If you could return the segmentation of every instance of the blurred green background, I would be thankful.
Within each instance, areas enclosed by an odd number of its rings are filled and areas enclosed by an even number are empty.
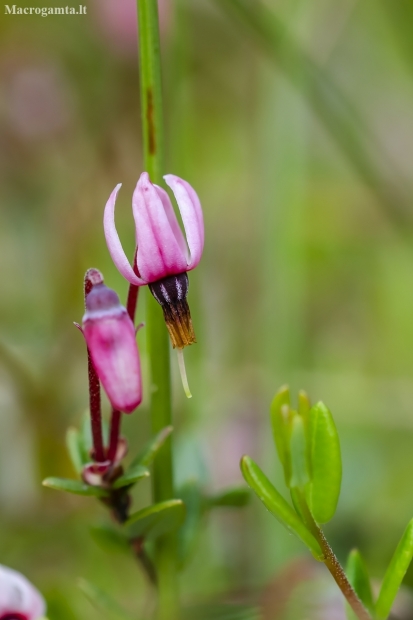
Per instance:
[[[160,0],[168,171],[182,176],[196,188],[204,209],[207,243],[201,264],[190,276],[190,302],[198,343],[185,356],[193,400],[184,399],[173,353],[177,484],[193,478],[212,491],[241,481],[238,460],[248,451],[282,487],[282,478],[270,435],[268,408],[274,392],[284,383],[307,390],[312,400],[323,399],[333,412],[341,436],[344,465],[343,491],[336,517],[325,529],[341,560],[354,544],[361,548],[373,576],[380,579],[405,525],[413,515],[413,220],[411,164],[413,157],[413,5],[407,0],[268,0],[263,5],[245,0]],[[0,244],[1,268],[0,323],[0,562],[24,572],[47,596],[50,620],[102,618],[78,587],[79,578],[89,580],[118,600],[138,618],[150,610],[154,600],[142,574],[129,556],[105,551],[90,538],[89,527],[108,518],[104,509],[91,499],[66,496],[40,487],[45,475],[73,476],[63,439],[68,425],[79,425],[88,400],[84,341],[72,325],[83,314],[82,279],[87,267],[101,268],[107,283],[124,298],[128,287],[109,260],[102,229],[103,206],[115,184],[123,182],[117,209],[117,226],[128,253],[133,253],[132,191],[142,169],[135,0],[87,0],[87,16],[0,16]],[[185,604],[213,601],[234,601],[263,607],[265,620],[284,617],[269,595],[307,553],[255,500],[243,511],[220,510],[204,523],[189,566],[181,576]],[[149,436],[147,400],[124,424],[133,455]],[[136,507],[150,500],[150,485],[143,482],[136,494]],[[145,369],[145,329],[138,336]],[[30,6],[59,6],[58,2],[32,0]],[[144,318],[143,290],[138,314]],[[413,587],[413,569],[405,581]]]

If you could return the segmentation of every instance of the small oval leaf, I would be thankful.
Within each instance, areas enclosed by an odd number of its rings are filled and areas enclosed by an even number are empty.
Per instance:
[[[301,416],[297,414],[293,417],[290,442],[291,464],[291,477],[289,486],[292,488],[298,488],[302,489],[310,480],[307,458],[307,447],[304,422]]]
[[[310,409],[309,416],[309,454],[311,481],[307,488],[307,498],[310,510],[316,522],[325,523],[331,519],[335,513],[340,493],[342,473],[342,467],[340,445],[337,430],[331,412],[323,403],[319,402]]]
[[[413,520],[411,520],[408,525],[395,551],[385,575],[376,605],[376,616],[377,620],[386,620],[390,614],[392,606],[407,570],[412,560],[413,554]]]
[[[140,465],[135,465],[135,467],[130,467],[123,475],[116,479],[111,488],[118,489],[127,486],[133,485],[139,481],[145,478],[149,477],[150,473],[148,469]]]
[[[371,586],[367,568],[358,549],[353,549],[350,553],[347,560],[346,573],[349,581],[361,601],[369,612],[373,614],[374,606]],[[350,607],[347,604],[348,610],[348,617],[356,619],[356,617]]]
[[[246,481],[266,507],[287,529],[293,533],[306,545],[317,560],[323,561],[323,554],[319,544],[312,534],[307,528],[292,508],[280,494],[253,460],[249,456],[244,456],[241,461],[241,470]]]
[[[233,487],[235,488],[228,489],[219,494],[208,498],[207,501],[208,508],[217,507],[243,507],[248,504],[251,498],[251,493],[249,489],[245,487]]]
[[[182,524],[185,518],[185,506],[181,499],[172,499],[150,506],[139,511],[134,514],[126,521],[125,525],[127,528],[129,536],[135,538],[143,537],[145,539],[153,539],[175,530]]]
[[[289,418],[290,420],[290,394],[288,386],[283,386],[276,394],[271,404],[270,409],[271,421],[273,437],[280,461],[283,467],[287,487],[291,476],[291,465],[289,449],[290,435]]]
[[[108,491],[100,487],[90,486],[78,480],[65,479],[56,477],[49,477],[42,482],[43,486],[57,490],[64,491],[74,494],[85,496],[106,497],[108,496]]]

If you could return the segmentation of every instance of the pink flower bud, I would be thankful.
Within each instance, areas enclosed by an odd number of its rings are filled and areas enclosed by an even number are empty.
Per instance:
[[[43,598],[36,588],[20,573],[7,567],[0,565],[0,620],[5,620],[9,619],[18,620],[39,620],[44,616],[46,609],[45,602]]]
[[[113,407],[125,413],[131,413],[140,403],[142,399],[142,388],[140,362],[136,339],[135,328],[126,310],[120,303],[117,294],[102,283],[94,286],[86,297],[86,310],[83,320],[83,331],[93,364],[101,382]]]

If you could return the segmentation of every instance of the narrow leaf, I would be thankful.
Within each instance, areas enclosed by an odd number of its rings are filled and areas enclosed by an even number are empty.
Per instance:
[[[277,68],[281,69],[297,90],[300,90],[306,102],[349,162],[367,185],[371,188],[389,219],[396,224],[410,224],[409,200],[404,189],[406,185],[388,154],[369,125],[368,121],[354,105],[327,70],[312,59],[276,13],[265,2],[256,0],[216,0],[221,9],[237,15],[251,37],[260,43],[262,50],[267,53]]]
[[[206,503],[202,495],[201,490],[197,482],[193,480],[186,483],[183,487],[179,489],[179,496],[184,502],[186,509],[185,519],[178,532],[178,551],[180,564],[182,568],[190,557],[195,545],[198,535]]]
[[[153,539],[175,530],[182,524],[185,518],[185,504],[179,499],[169,500],[150,506],[139,511],[132,515],[125,523],[130,537],[137,538],[142,537],[146,539]]]
[[[91,536],[98,545],[105,550],[111,553],[114,551],[126,551],[130,552],[130,547],[129,542],[125,535],[112,527],[106,526],[95,526],[90,529]]]
[[[148,469],[140,465],[135,465],[135,467],[131,467],[120,477],[113,483],[112,488],[116,489],[135,484],[137,482],[145,478],[149,477],[150,473]]]
[[[57,490],[64,491],[74,494],[85,496],[107,497],[108,491],[100,487],[90,486],[78,480],[65,479],[56,477],[49,477],[42,482],[43,486]]]
[[[335,513],[340,493],[342,471],[341,454],[338,434],[331,413],[325,405],[320,402],[312,407],[309,414],[309,450],[311,481],[307,488],[307,498],[311,512],[317,523],[327,523]]]
[[[306,545],[317,560],[322,561],[323,555],[321,548],[317,541],[288,503],[279,493],[254,461],[249,456],[244,456],[241,461],[241,470],[246,481],[266,507],[287,529],[293,533]]]
[[[353,549],[350,553],[347,560],[346,573],[350,583],[358,596],[368,611],[373,614],[374,606],[371,586],[367,568],[360,553],[357,549]],[[347,604],[347,613],[350,620],[358,620],[351,609]]]
[[[251,498],[251,494],[248,488],[242,487],[234,487],[214,496],[208,498],[207,500],[209,508],[216,507],[242,507],[248,504]]]
[[[385,575],[376,605],[376,616],[377,620],[386,620],[390,613],[392,606],[405,575],[413,557],[413,518],[409,523],[398,545],[391,561]]]
[[[283,386],[276,394],[271,404],[270,411],[273,436],[280,461],[284,469],[285,480],[288,487],[291,474],[291,464],[289,450],[289,438],[290,430],[289,426],[290,414],[290,394],[288,386]]]
[[[289,486],[292,487],[303,488],[310,480],[307,459],[307,449],[304,422],[300,415],[295,415],[292,421],[292,427],[290,443],[291,461],[291,468],[292,472]]]
[[[80,579],[78,582],[79,587],[92,604],[100,611],[105,612],[105,616],[110,620],[114,620],[115,617],[118,620],[136,620],[136,616],[131,614],[125,610],[103,590],[97,587],[84,579]]]
[[[152,462],[170,434],[174,431],[172,425],[164,428],[154,437],[149,441],[138,455],[133,461],[130,466],[130,468],[134,467],[137,465],[142,465],[148,467]]]
[[[74,468],[76,472],[80,474],[85,463],[83,459],[83,453],[80,436],[79,430],[73,427],[69,427],[66,434],[66,443],[70,458],[72,462]]]

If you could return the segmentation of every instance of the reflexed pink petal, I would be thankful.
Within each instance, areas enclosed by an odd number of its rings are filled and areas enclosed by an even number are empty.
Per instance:
[[[111,194],[105,207],[104,216],[104,232],[109,252],[115,265],[119,271],[129,282],[138,286],[144,285],[147,283],[135,274],[123,249],[115,225],[115,205],[118,192],[122,184],[118,184]]]
[[[117,294],[103,284],[94,287],[86,298],[86,310],[83,320],[83,332],[95,369],[113,407],[126,413],[130,413],[140,404],[142,397],[140,360],[136,340],[134,326],[124,307],[120,303]]]
[[[138,248],[137,253],[137,264],[141,277],[148,282],[153,282],[167,276],[185,272],[187,268],[187,263],[185,255],[182,251],[172,229],[161,198],[156,189],[151,183],[147,173],[142,173],[135,190],[132,203],[137,235]]]
[[[22,574],[7,567],[0,565],[0,616],[7,614],[20,616],[28,620],[40,620],[45,614],[46,610],[45,601],[38,591]]]
[[[193,188],[184,180],[174,175],[169,174],[164,176],[165,181],[172,190],[174,194],[178,204],[184,225],[191,257],[186,270],[194,269],[199,263],[202,253],[204,245],[204,226],[202,208],[198,196]]]
[[[177,219],[169,196],[165,190],[159,186],[155,185],[155,187],[162,201],[165,212],[172,230],[178,243],[182,253],[185,255],[187,264],[189,260],[189,256],[188,247],[185,238],[180,227]]]

